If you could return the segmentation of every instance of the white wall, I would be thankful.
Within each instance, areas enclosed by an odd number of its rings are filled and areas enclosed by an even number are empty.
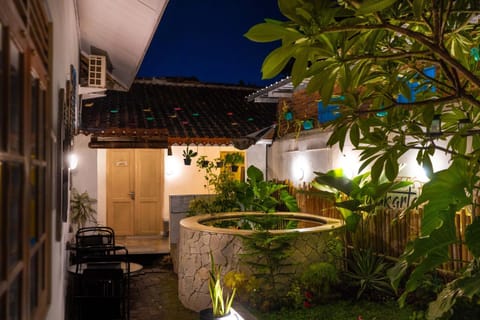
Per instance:
[[[97,199],[97,219],[99,224],[106,224],[106,149],[92,149],[88,148],[89,136],[79,135],[75,137],[74,151],[78,158],[78,168],[72,172],[72,183],[73,187],[82,192],[87,191],[91,197]],[[164,221],[169,221],[169,196],[174,195],[197,194],[207,194],[210,192],[204,187],[205,181],[204,176],[204,172],[199,170],[195,163],[198,157],[193,158],[191,166],[185,166],[183,162],[182,152],[186,146],[172,146],[172,156],[168,156],[165,148],[158,151],[164,153],[165,168],[164,175],[164,200],[162,212],[162,217]],[[199,156],[203,155],[207,156],[207,159],[212,160],[219,157],[221,151],[239,151],[231,146],[190,146],[193,150],[198,151]],[[263,160],[257,157],[255,165],[260,164]],[[250,161],[250,152],[246,157],[246,162]]]
[[[51,61],[53,70],[52,75],[52,102],[53,110],[51,119],[54,126],[51,135],[56,136],[57,128],[56,128],[58,113],[58,93],[61,88],[66,88],[66,81],[70,79],[70,65],[74,65],[78,75],[79,68],[78,64],[79,58],[78,33],[74,5],[74,0],[48,0],[46,1],[51,21],[53,22],[53,56]],[[65,248],[65,243],[67,238],[68,224],[62,224],[62,241],[57,241],[52,237],[51,257],[52,275],[52,300],[47,315],[46,319],[51,320],[56,320],[63,319],[64,313],[66,290],[66,272],[67,252]],[[56,212],[52,212],[52,233],[55,234],[56,226],[55,222]]]
[[[314,171],[327,171],[335,166],[334,162],[339,156],[339,152],[337,148],[332,149],[326,146],[326,142],[328,138],[328,133],[323,133],[317,130],[313,130],[301,135],[297,138],[293,135],[277,140],[273,144],[269,149],[268,156],[268,179],[290,180],[296,186],[311,182],[314,178]]]
[[[358,170],[360,166],[359,151],[353,149],[352,145],[347,141],[342,151],[336,146],[330,148],[325,145],[331,132],[323,132],[319,130],[313,130],[308,132],[303,132],[297,139],[292,135],[275,141],[268,153],[268,171],[269,179],[290,180],[296,186],[310,183],[315,177],[314,172],[325,172],[332,169],[338,168],[342,168],[348,177],[352,177],[359,174]],[[399,159],[401,169],[399,173],[399,177],[406,177],[422,183],[428,180],[420,167],[416,161],[417,150],[411,150]],[[437,151],[432,159],[432,163],[435,171],[443,170],[449,166],[449,156],[441,152]],[[437,142],[438,145],[445,145],[446,143]],[[364,171],[369,170],[368,166]]]

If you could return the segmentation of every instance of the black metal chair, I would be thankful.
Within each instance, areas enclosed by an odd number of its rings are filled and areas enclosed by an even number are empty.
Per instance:
[[[75,236],[75,243],[73,252],[72,262],[78,265],[89,259],[91,255],[105,255],[109,252],[105,252],[102,248],[107,249],[115,247],[115,234],[112,228],[104,226],[96,226],[94,227],[86,227],[78,229]]]
[[[128,320],[130,312],[129,294],[130,288],[130,268],[128,250],[122,246],[107,247],[103,246],[96,247],[92,246],[86,249],[85,253],[89,252],[90,254],[85,255],[81,264],[76,268],[75,281],[75,285],[73,289],[73,299],[75,306],[75,313],[78,320],[103,319],[115,319]],[[94,253],[98,250],[101,254]]]
[[[78,229],[76,233],[76,246],[80,247],[99,246],[104,245],[115,246],[115,234],[114,230],[110,227],[102,226],[96,226],[94,227],[86,227]]]

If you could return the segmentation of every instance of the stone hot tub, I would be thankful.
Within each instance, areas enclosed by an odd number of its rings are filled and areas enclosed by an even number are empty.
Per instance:
[[[197,312],[210,306],[210,299],[208,287],[210,264],[210,252],[212,252],[216,264],[221,265],[223,275],[231,270],[239,270],[246,273],[250,273],[247,266],[240,262],[240,255],[243,251],[242,239],[238,235],[249,235],[255,231],[222,228],[211,226],[213,222],[217,221],[239,219],[245,216],[265,215],[263,213],[247,212],[239,212],[235,213],[224,213],[212,215],[202,215],[185,218],[180,221],[179,259],[178,269],[179,293],[179,300],[188,308]],[[294,249],[291,258],[295,263],[293,271],[299,273],[308,265],[313,262],[326,260],[326,246],[327,240],[337,236],[343,229],[343,224],[340,220],[327,218],[305,213],[278,212],[274,215],[281,215],[290,220],[299,220],[298,228],[285,230],[272,230],[271,233],[299,232],[299,236],[295,238],[293,245]]]

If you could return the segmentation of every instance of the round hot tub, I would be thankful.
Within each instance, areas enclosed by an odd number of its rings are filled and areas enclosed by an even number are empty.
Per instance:
[[[265,216],[262,212],[237,212],[235,213],[220,213],[213,215],[200,215],[182,219],[180,225],[178,276],[179,299],[186,307],[197,312],[210,306],[210,297],[208,288],[209,272],[211,267],[210,252],[212,252],[215,263],[222,266],[222,275],[231,270],[243,271],[247,274],[251,273],[250,268],[240,261],[240,255],[244,253],[242,236],[247,236],[256,231],[240,229],[219,227],[217,225],[234,225],[241,220]],[[327,241],[338,236],[343,230],[343,224],[341,220],[333,219],[305,213],[277,212],[270,215],[281,216],[285,224],[292,220],[296,225],[295,229],[284,229],[268,230],[274,234],[298,232],[292,243],[293,250],[289,258],[292,262],[291,272],[299,274],[305,267],[314,262],[326,261],[327,257],[326,248]]]

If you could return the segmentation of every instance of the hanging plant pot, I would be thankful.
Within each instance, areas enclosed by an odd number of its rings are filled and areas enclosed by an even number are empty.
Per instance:
[[[209,161],[207,160],[205,160],[201,162],[201,167],[204,168],[208,167],[209,163]]]
[[[233,172],[237,172],[238,170],[238,166],[236,165],[231,165],[231,171]]]
[[[184,164],[187,166],[191,165],[191,160],[193,159],[189,158],[184,158]]]
[[[290,121],[293,120],[293,113],[290,111],[288,111],[284,113],[284,117],[286,121]]]
[[[303,126],[304,130],[309,130],[313,129],[313,120],[309,119],[308,120],[304,120],[303,122]]]
[[[223,167],[223,161],[217,161],[216,163],[216,167],[219,168]]]

